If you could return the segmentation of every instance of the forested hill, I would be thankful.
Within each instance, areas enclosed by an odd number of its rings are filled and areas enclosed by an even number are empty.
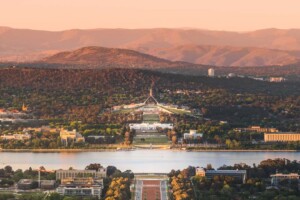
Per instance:
[[[51,64],[58,64],[70,66],[74,66],[77,68],[96,68],[100,69],[107,68],[143,68],[158,69],[164,67],[168,68],[173,67],[184,67],[193,66],[194,64],[183,62],[174,62],[146,54],[131,50],[125,49],[90,46],[91,47],[84,47],[73,51],[69,51],[61,52],[51,56],[45,58],[41,60],[42,63]],[[201,68],[201,65],[197,66]]]
[[[135,94],[137,92],[144,92],[147,94],[150,86],[153,81],[155,82],[155,90],[167,89],[172,90],[179,90],[186,89],[190,90],[213,89],[224,89],[231,92],[248,93],[262,93],[276,95],[289,94],[300,95],[300,83],[293,82],[277,83],[272,83],[254,80],[246,78],[211,78],[204,76],[191,76],[175,74],[162,73],[153,71],[134,69],[105,69],[101,70],[87,69],[47,69],[25,68],[2,68],[0,71],[0,84],[1,88],[6,87],[30,89],[57,90],[71,90],[92,88],[100,91],[113,92],[121,88],[123,92]]]
[[[0,73],[0,108],[20,109],[23,103],[29,106],[35,116],[46,119],[58,118],[68,120],[80,120],[84,122],[96,123],[109,122],[114,123],[119,122],[119,118],[115,119],[110,116],[102,115],[103,111],[115,105],[127,104],[144,101],[148,95],[150,86],[154,82],[154,96],[161,102],[188,106],[194,108],[203,110],[204,116],[214,119],[226,120],[233,123],[257,123],[261,122],[278,123],[284,126],[288,126],[290,121],[299,120],[300,106],[300,83],[293,82],[279,83],[272,83],[239,78],[211,78],[200,76],[190,76],[167,74],[151,71],[132,69],[107,69],[103,70],[79,69],[45,69],[23,68],[1,68]]]

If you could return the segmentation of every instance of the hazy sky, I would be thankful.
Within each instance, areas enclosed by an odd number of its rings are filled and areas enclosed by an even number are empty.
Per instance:
[[[0,0],[0,26],[7,26],[17,28],[25,28],[49,30],[60,30],[78,28],[84,29],[89,28],[154,28],[158,27],[175,28],[194,28],[220,30],[247,31],[266,28],[300,28],[300,0]]]

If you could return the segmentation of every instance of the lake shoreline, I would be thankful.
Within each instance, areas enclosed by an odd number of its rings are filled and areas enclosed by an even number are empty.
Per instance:
[[[273,150],[245,149],[236,150],[226,149],[188,149],[168,148],[129,148],[113,149],[115,148],[108,149],[102,148],[104,149],[0,149],[0,152],[22,152],[43,153],[65,153],[63,152],[72,153],[93,152],[107,152],[124,151],[128,151],[149,150],[164,150],[174,151],[195,152],[300,152],[299,150]]]

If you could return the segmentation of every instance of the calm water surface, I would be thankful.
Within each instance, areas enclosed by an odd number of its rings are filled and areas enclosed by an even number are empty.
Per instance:
[[[215,168],[225,165],[231,165],[242,162],[252,166],[253,162],[257,164],[261,161],[270,158],[286,158],[290,160],[300,160],[300,152],[190,152],[166,150],[137,150],[135,151],[100,152],[58,153],[46,153],[16,152],[0,152],[0,165],[1,169],[5,165],[10,165],[15,169],[26,169],[30,166],[36,168],[43,166],[47,169],[62,169],[72,167],[77,169],[81,169],[91,163],[100,163],[104,166],[112,165],[115,166],[123,171],[129,169],[130,169],[134,172],[168,172],[172,169],[182,169],[188,166],[201,166],[205,167],[209,162]]]

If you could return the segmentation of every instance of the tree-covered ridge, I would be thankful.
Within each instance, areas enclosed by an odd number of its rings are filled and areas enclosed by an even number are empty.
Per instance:
[[[142,70],[118,69],[94,70],[62,69],[7,68],[0,70],[0,107],[9,109],[21,107],[23,103],[29,106],[35,116],[45,119],[51,119],[78,120],[89,123],[122,122],[126,122],[130,116],[125,114],[113,115],[108,112],[112,106],[141,102],[145,100],[149,92],[150,85],[154,82],[154,96],[161,102],[188,106],[193,109],[200,109],[206,118],[225,120],[238,125],[249,124],[271,125],[285,129],[297,130],[294,122],[298,120],[300,108],[300,82],[271,83],[244,78],[211,78],[200,76],[188,76],[172,74],[165,74],[157,72]]]

